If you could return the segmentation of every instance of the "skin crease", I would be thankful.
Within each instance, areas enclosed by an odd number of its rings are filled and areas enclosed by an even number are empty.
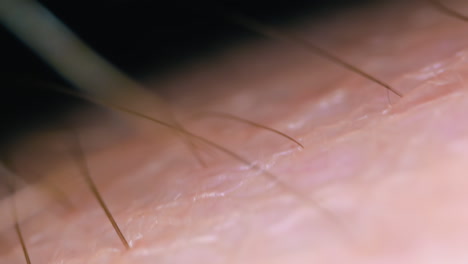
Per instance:
[[[197,145],[207,166],[202,168],[173,132],[125,114],[93,109],[74,115],[91,173],[133,249],[126,251],[78,173],[74,158],[67,152],[71,143],[66,132],[54,128],[37,133],[19,145],[12,155],[23,173],[39,170],[47,175],[44,187],[53,185],[67,193],[68,202],[49,189],[41,192],[41,185],[34,186],[16,199],[20,213],[27,216],[20,222],[33,263],[209,263],[466,263],[468,256],[465,247],[468,238],[466,205],[468,181],[465,174],[468,125],[465,121],[468,96],[466,88],[468,39],[464,37],[468,25],[439,12],[424,1],[401,1],[348,11],[314,24],[305,21],[289,29],[363,68],[386,81],[405,95],[403,99],[390,94],[391,106],[384,89],[319,57],[310,55],[290,44],[269,40],[261,40],[230,49],[202,62],[194,63],[173,74],[147,82],[164,88],[162,94],[172,106],[178,118],[185,127],[239,153],[275,174],[298,193],[308,196],[333,215],[333,219],[301,200],[298,195],[276,185],[262,174],[202,144]],[[228,120],[210,119],[194,120],[192,114],[207,110],[223,111],[276,128],[299,140],[305,146],[304,150],[277,135]],[[20,246],[11,227],[2,220],[1,263],[25,263]],[[450,5],[460,12],[468,13],[468,7],[461,1],[449,1]],[[28,214],[31,203],[40,209],[37,213]],[[55,196],[53,201],[41,202],[50,195]],[[36,199],[27,198],[36,192]]]

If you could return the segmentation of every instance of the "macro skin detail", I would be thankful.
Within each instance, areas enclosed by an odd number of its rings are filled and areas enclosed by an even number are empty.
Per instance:
[[[202,167],[174,132],[125,113],[93,109],[74,114],[70,119],[77,124],[90,172],[132,248],[125,250],[79,173],[76,163],[69,151],[68,134],[55,128],[39,130],[15,148],[11,155],[24,174],[40,169],[46,186],[50,183],[67,194],[68,201],[55,197],[52,191],[39,184],[22,188],[17,200],[23,233],[33,263],[230,263],[466,263],[468,257],[465,246],[468,239],[467,176],[468,124],[465,120],[468,107],[467,23],[442,13],[425,1],[396,1],[347,10],[313,23],[303,18],[301,23],[282,28],[324,47],[388,83],[404,95],[401,99],[362,77],[320,57],[306,52],[289,43],[265,39],[243,43],[215,54],[201,62],[193,62],[167,75],[146,79],[147,86],[156,87],[186,129],[235,151],[288,184],[291,188],[286,190],[258,171],[198,141],[195,148],[207,165]],[[9,221],[1,219],[0,263],[24,263],[21,248]],[[221,118],[195,118],[194,114],[206,111],[222,111],[275,128],[297,139],[306,149],[301,149],[291,142],[267,131]],[[334,217],[334,222],[319,209],[302,202],[297,195],[309,197]],[[456,0],[445,2],[458,11],[468,15],[468,5]],[[6,207],[8,198],[1,198],[0,207]]]

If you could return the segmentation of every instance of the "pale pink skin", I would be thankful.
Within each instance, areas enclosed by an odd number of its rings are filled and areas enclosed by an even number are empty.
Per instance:
[[[123,232],[133,248],[126,251],[77,171],[72,159],[65,154],[60,159],[32,153],[65,153],[66,148],[54,142],[67,139],[50,136],[35,145],[26,144],[14,154],[24,171],[40,168],[47,173],[59,175],[56,184],[68,192],[72,206],[57,201],[43,205],[39,213],[24,218],[21,222],[32,263],[468,263],[468,219],[468,62],[468,24],[440,13],[423,1],[403,1],[339,14],[314,24],[303,22],[293,30],[384,80],[404,94],[404,99],[390,94],[391,106],[383,88],[320,57],[310,55],[290,44],[267,40],[245,44],[184,68],[170,76],[151,81],[151,85],[163,87],[165,97],[172,105],[181,123],[189,129],[239,153],[272,173],[288,185],[287,189],[247,166],[204,145],[198,147],[208,166],[202,167],[173,132],[144,121],[133,123],[108,114],[80,113],[82,121],[94,117],[92,124],[86,123],[80,131],[93,176]],[[306,147],[302,150],[284,138],[234,121],[210,118],[199,121],[190,119],[191,114],[204,110],[223,111],[276,128],[296,138]],[[20,246],[12,227],[2,229],[0,263],[25,263]],[[39,201],[19,199],[20,214],[28,214],[25,208]],[[450,5],[468,15],[468,6],[461,1],[450,1]],[[302,196],[309,196],[320,208],[304,200]],[[49,150],[39,150],[39,146],[49,146]]]

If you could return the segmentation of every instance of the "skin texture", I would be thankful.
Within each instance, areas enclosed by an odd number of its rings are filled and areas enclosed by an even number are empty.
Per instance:
[[[91,173],[133,249],[126,251],[79,174],[75,160],[68,150],[72,147],[68,133],[54,128],[36,133],[17,147],[11,156],[23,174],[37,170],[46,175],[42,183],[23,188],[16,198],[22,228],[33,263],[231,263],[466,263],[468,257],[465,246],[468,238],[466,205],[468,181],[465,174],[468,124],[465,120],[468,96],[466,88],[468,40],[465,36],[468,24],[440,13],[424,1],[383,4],[342,13],[312,24],[305,20],[289,29],[385,80],[405,95],[402,99],[390,94],[390,105],[385,89],[324,59],[307,53],[291,44],[265,40],[244,44],[183,68],[172,74],[147,82],[162,89],[162,93],[182,124],[189,129],[237,152],[282,180],[289,188],[276,184],[263,174],[203,144],[196,145],[207,166],[201,167],[192,154],[173,132],[129,115],[94,109],[77,114],[71,118],[77,125]],[[192,114],[208,110],[223,111],[276,128],[296,138],[306,147],[302,150],[286,139],[244,124],[222,119],[193,119]],[[9,219],[0,220],[2,230],[0,255],[2,263],[25,263]],[[462,2],[451,1],[450,5],[461,12],[468,10]],[[317,204],[304,201],[301,196],[307,196]],[[11,197],[1,200],[4,208]],[[67,193],[66,200],[57,189]]]

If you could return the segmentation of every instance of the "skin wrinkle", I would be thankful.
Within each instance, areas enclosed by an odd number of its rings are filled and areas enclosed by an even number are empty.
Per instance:
[[[192,109],[226,111],[280,129],[300,140],[307,147],[303,152],[272,135],[238,125],[211,121],[182,123],[188,128],[209,134],[209,138],[235,149],[263,166],[268,165],[279,177],[286,177],[297,190],[317,198],[322,205],[346,220],[356,239],[353,245],[343,244],[318,212],[298,206],[297,201],[264,179],[228,158],[211,158],[208,168],[198,168],[174,136],[163,143],[150,135],[160,131],[156,128],[121,140],[118,147],[111,147],[88,154],[93,174],[126,233],[135,247],[130,252],[122,253],[120,244],[95,202],[81,194],[90,192],[83,186],[70,193],[71,199],[83,199],[77,210],[64,213],[51,207],[47,215],[40,213],[23,222],[33,263],[186,263],[187,259],[208,263],[224,263],[235,253],[235,263],[374,263],[426,263],[465,259],[466,215],[463,209],[466,203],[465,159],[467,126],[463,123],[468,97],[463,80],[467,69],[464,57],[467,41],[462,38],[466,25],[440,14],[416,1],[389,10],[381,7],[380,14],[363,19],[364,12],[345,16],[328,27],[321,25],[328,34],[323,43],[332,50],[340,50],[359,65],[368,66],[403,90],[406,96],[388,107],[384,91],[319,59],[313,61],[285,44],[264,43],[229,51],[229,55],[213,58],[213,72],[208,62],[200,69],[182,71],[177,79],[160,80],[167,88],[166,96],[182,117]],[[209,104],[186,91],[185,99],[178,99],[178,90],[171,87],[181,85],[203,87],[195,93],[208,94],[219,99]],[[257,55],[259,78],[237,67]],[[336,40],[351,38],[351,27],[364,28],[371,28],[363,33],[375,36],[370,39],[363,36],[359,42]],[[7,263],[23,263],[16,244],[4,257]],[[57,180],[67,174],[76,174],[74,164],[66,161],[58,172]],[[226,80],[233,69],[241,76],[220,90],[217,83]],[[379,31],[383,18],[393,18],[397,10],[401,18]],[[205,193],[227,193],[225,196],[193,201]],[[416,32],[430,32],[427,37],[417,40]],[[353,24],[341,30],[340,23]],[[258,105],[276,104],[275,109]],[[381,63],[371,62],[369,53]],[[326,76],[325,72],[330,70],[337,75]],[[294,87],[294,95],[284,92]],[[377,23],[372,31],[371,19]],[[126,159],[115,159],[126,153]],[[418,57],[430,51],[430,56]],[[160,157],[157,163],[147,164]],[[274,228],[283,226],[282,232]],[[209,131],[221,131],[215,135]]]

